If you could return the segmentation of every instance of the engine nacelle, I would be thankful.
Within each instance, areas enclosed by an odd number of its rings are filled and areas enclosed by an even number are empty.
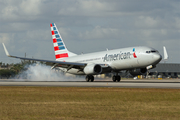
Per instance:
[[[141,68],[139,69],[134,69],[130,71],[130,74],[134,76],[141,75],[145,75],[143,74],[147,73],[147,69],[145,68]]]
[[[96,64],[89,64],[91,65],[87,65],[84,69],[84,73],[88,75],[92,75],[99,74],[102,72],[102,67],[100,65]]]

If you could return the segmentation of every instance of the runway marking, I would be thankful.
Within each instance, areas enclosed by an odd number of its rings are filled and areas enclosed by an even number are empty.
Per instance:
[[[140,80],[123,80],[120,82],[102,81],[89,82],[77,81],[51,81],[53,82],[47,81],[22,81],[4,80],[0,80],[0,86],[48,86],[71,87],[111,87],[128,88],[167,88],[180,89],[180,81],[179,79],[175,79],[175,80]]]

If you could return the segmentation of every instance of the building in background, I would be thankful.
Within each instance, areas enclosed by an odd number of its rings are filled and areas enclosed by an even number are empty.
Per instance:
[[[180,64],[168,63],[159,63],[156,67],[156,68],[150,70],[149,76],[150,75],[151,77],[155,77],[170,78],[180,78]]]

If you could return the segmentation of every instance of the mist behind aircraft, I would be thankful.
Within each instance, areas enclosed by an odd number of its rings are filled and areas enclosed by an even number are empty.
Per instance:
[[[51,67],[43,64],[31,64],[33,65],[29,65],[25,66],[26,70],[24,71],[23,71],[14,77],[15,80],[20,81],[82,81],[85,80],[81,78],[77,78],[74,76],[69,76],[69,77],[65,75],[64,75],[62,71],[51,70]]]

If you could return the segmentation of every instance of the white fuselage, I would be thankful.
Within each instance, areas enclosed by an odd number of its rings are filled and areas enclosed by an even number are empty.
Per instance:
[[[83,63],[94,64],[106,64],[114,70],[116,71],[132,69],[137,68],[145,68],[150,65],[154,65],[154,66],[160,62],[162,58],[158,51],[152,48],[148,47],[131,47],[127,48],[124,48],[120,49],[110,50],[99,52],[92,53],[79,55],[66,58],[63,58],[59,59],[60,61],[71,62]],[[77,74],[84,74],[83,71],[81,72],[80,73],[78,69],[74,69],[74,68],[67,71],[68,73]],[[65,69],[61,69],[65,71],[67,70]]]

